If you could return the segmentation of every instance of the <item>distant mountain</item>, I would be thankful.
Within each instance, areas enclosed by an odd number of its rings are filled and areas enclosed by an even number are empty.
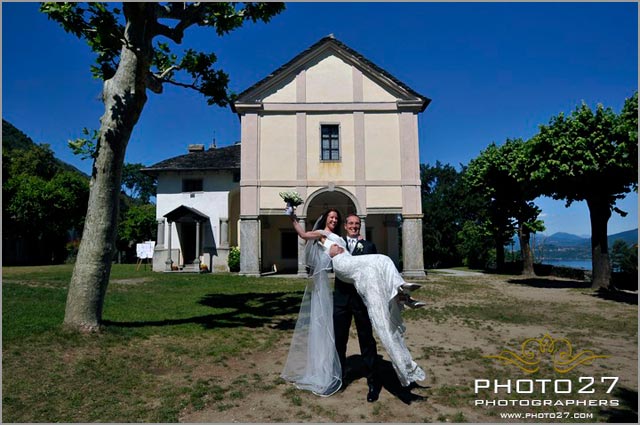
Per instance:
[[[2,149],[6,151],[11,150],[26,150],[36,145],[30,137],[7,121],[3,119],[2,122]],[[56,161],[59,167],[63,170],[77,173],[89,179],[89,176],[74,166],[61,160],[56,157]]]
[[[531,236],[531,245],[537,258],[542,256],[546,259],[567,260],[591,260],[591,238],[579,236],[562,232],[558,232],[549,236],[542,234],[536,234]],[[624,241],[629,245],[633,245],[638,243],[638,228],[631,230],[614,234],[608,236],[608,244],[610,248],[615,241],[620,239]],[[516,251],[520,249],[519,240],[515,236],[513,247],[509,246],[506,248]]]
[[[7,121],[3,119],[2,122],[2,145],[3,149],[28,149],[35,144],[31,138]]]
[[[575,235],[567,233],[561,232],[557,232],[545,238],[545,243],[557,245],[562,246],[578,246],[582,245],[586,243],[588,244],[590,239]]]
[[[620,239],[627,243],[627,245],[634,245],[638,243],[638,228],[631,230],[611,235],[608,236],[608,243],[611,247],[616,240]]]

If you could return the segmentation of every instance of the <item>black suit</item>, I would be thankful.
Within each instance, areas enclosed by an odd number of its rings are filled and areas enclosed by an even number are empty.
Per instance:
[[[365,304],[353,285],[339,280],[336,276],[333,301],[333,318],[336,347],[342,368],[343,382],[346,374],[346,351],[352,317],[355,321],[362,358],[366,368],[365,373],[369,383],[374,376],[374,367],[377,355],[376,343],[373,334],[372,327]],[[355,247],[352,255],[377,254],[376,244],[365,240],[360,240],[361,248]]]

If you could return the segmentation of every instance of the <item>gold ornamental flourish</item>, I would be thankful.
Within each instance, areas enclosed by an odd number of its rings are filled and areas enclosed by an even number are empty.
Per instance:
[[[597,355],[591,350],[584,350],[579,352],[574,355],[572,345],[568,339],[564,338],[553,339],[549,334],[545,334],[542,338],[527,338],[521,345],[520,354],[507,349],[501,351],[500,354],[494,355],[482,356],[485,358],[490,358],[499,360],[506,364],[513,364],[526,373],[531,374],[540,370],[540,366],[544,353],[552,356],[553,368],[556,372],[563,374],[569,372],[579,365],[584,364],[590,364],[596,359],[611,357],[607,355]]]

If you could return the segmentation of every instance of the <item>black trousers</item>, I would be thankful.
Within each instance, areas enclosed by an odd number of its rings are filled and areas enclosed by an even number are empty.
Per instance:
[[[377,349],[371,324],[366,307],[360,296],[353,285],[342,282],[336,279],[335,283],[334,292],[333,318],[336,348],[338,353],[344,379],[346,371],[346,352],[352,318],[354,319],[356,326],[361,354],[365,367],[365,375],[370,382],[374,377],[374,368],[377,355]]]

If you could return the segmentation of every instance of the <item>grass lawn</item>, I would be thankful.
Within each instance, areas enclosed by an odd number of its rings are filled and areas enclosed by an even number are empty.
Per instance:
[[[202,383],[191,379],[190,373],[199,361],[218,362],[250,350],[263,350],[284,334],[276,329],[290,327],[298,310],[305,284],[304,280],[284,278],[249,278],[228,274],[167,274],[135,269],[135,265],[114,265],[104,307],[105,332],[98,335],[75,335],[61,330],[68,283],[72,272],[72,265],[42,267],[4,267],[2,280],[3,302],[3,422],[176,422],[178,412],[188,404],[198,404],[203,392]],[[183,384],[175,387],[175,380],[163,380],[163,371],[183,374]]]
[[[276,413],[263,412],[263,422],[314,422],[309,412],[340,422],[355,421],[344,408],[350,394],[322,399],[285,385],[277,377],[278,371],[262,374],[247,370],[230,384],[202,370],[202,365],[236,364],[246,358],[259,359],[260,353],[277,352],[276,368],[281,368],[281,346],[287,344],[294,326],[306,280],[291,278],[251,278],[228,274],[167,274],[135,269],[135,265],[117,265],[113,267],[103,314],[106,330],[100,334],[80,335],[61,330],[71,265],[37,267],[4,267],[2,278],[2,332],[3,353],[2,422],[178,422],[187,414],[207,410],[242,415],[248,406],[257,406],[269,397],[267,403],[278,403]],[[419,295],[429,301],[429,308],[404,312],[407,324],[415,323],[408,335],[417,361],[427,366],[430,379],[429,402],[408,410],[399,400],[362,405],[355,422],[461,422],[469,420],[506,422],[472,405],[476,395],[469,383],[472,377],[505,380],[513,375],[513,368],[482,357],[507,347],[515,349],[522,340],[548,328],[568,338],[578,347],[595,346],[611,356],[610,361],[583,367],[562,376],[577,385],[582,374],[615,374],[634,357],[637,363],[637,294],[634,305],[592,297],[585,288],[567,282],[558,292],[553,292],[555,283],[543,279],[524,281],[496,275],[469,280],[432,273]],[[595,409],[595,415],[579,422],[623,421],[637,416],[637,384],[624,383],[610,397],[624,398],[621,409]],[[418,412],[421,416],[402,417],[403,412]],[[583,412],[578,407],[566,411]],[[538,373],[533,379],[548,376]]]

